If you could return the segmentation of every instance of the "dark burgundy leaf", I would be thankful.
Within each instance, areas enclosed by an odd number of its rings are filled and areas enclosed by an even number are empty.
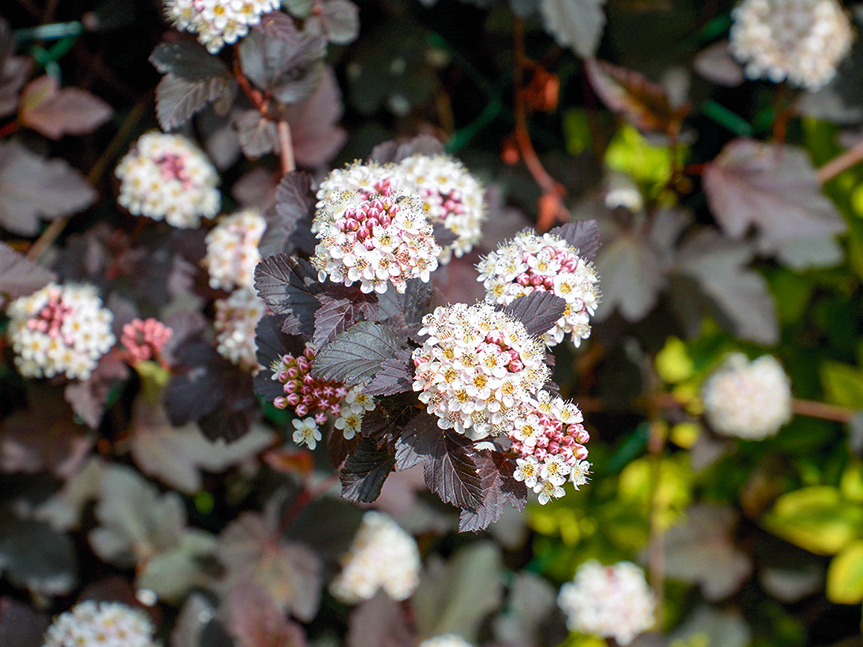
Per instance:
[[[112,353],[108,353],[102,357],[93,373],[87,380],[71,382],[66,387],[64,393],[65,399],[71,406],[76,415],[84,421],[90,428],[97,429],[101,422],[109,393],[119,381],[125,380],[128,375],[128,367],[118,356]]]
[[[621,232],[598,254],[596,263],[598,272],[602,282],[602,296],[601,313],[610,313],[616,308],[627,321],[636,322],[644,318],[656,304],[659,294],[668,282],[657,254],[651,243],[636,232]]]
[[[640,129],[644,131],[661,131],[667,133],[678,133],[683,118],[689,111],[689,105],[676,108],[671,104],[668,95],[663,87],[650,81],[640,73],[594,59],[585,60],[585,70],[595,92],[612,111],[622,115]]]
[[[18,647],[40,647],[44,644],[43,635],[50,622],[50,618],[47,614],[38,612],[8,597],[2,597],[0,601],[0,645],[6,645]]]
[[[400,142],[393,140],[382,143],[373,148],[369,156],[369,160],[381,163],[397,163],[415,154],[421,154],[431,156],[444,154],[444,146],[440,140],[430,135],[420,135],[405,142]]]
[[[434,292],[431,284],[422,282],[418,277],[407,281],[405,293],[399,293],[394,290],[388,290],[379,296],[380,314],[382,320],[391,323],[391,327],[397,328],[397,323],[405,328],[405,336],[413,338],[421,326],[423,316],[428,313]]]
[[[733,58],[729,51],[727,39],[717,42],[698,53],[693,60],[693,69],[710,82],[727,87],[735,87],[741,85],[745,80],[744,67]]]
[[[338,470],[349,454],[353,452],[357,447],[361,439],[359,435],[349,439],[345,438],[342,430],[333,428],[329,436],[327,444],[328,448],[328,455],[331,465]]]
[[[0,536],[0,572],[4,572],[9,581],[14,585],[24,587],[36,594],[57,595],[66,595],[73,589],[76,579],[76,563],[73,544],[68,535],[59,533],[46,523],[22,519],[13,513],[3,510],[0,514],[0,527],[4,528]]]
[[[292,172],[285,175],[278,184],[275,194],[276,206],[266,212],[267,227],[259,246],[262,257],[283,253],[293,253],[296,248],[311,254],[314,249],[316,241],[310,230],[315,207],[315,196],[311,189],[312,177],[304,172]]]
[[[593,261],[601,244],[599,229],[595,220],[574,222],[568,223],[553,229],[548,233],[557,235],[578,250],[579,256],[589,261]]]
[[[28,260],[24,255],[17,252],[12,248],[0,241],[0,307],[6,298],[12,299],[31,294],[56,279],[55,273]]]
[[[348,44],[355,40],[359,32],[359,7],[349,0],[324,0],[319,4],[321,11],[311,15],[306,22],[310,29],[322,35],[331,43],[343,45]]]
[[[382,406],[378,406],[373,410],[365,414],[363,418],[359,435],[365,438],[372,439],[377,447],[385,447],[389,451],[393,444],[393,431],[396,424],[395,416],[392,416],[386,407]]]
[[[507,502],[511,503],[516,510],[523,510],[527,500],[527,488],[523,482],[516,481],[513,475],[516,466],[501,453],[482,449],[475,457],[482,483],[483,498],[482,503],[476,510],[462,510],[460,517],[459,532],[484,530],[499,519]]]
[[[283,12],[277,10],[266,14],[262,15],[259,23],[254,28],[259,31],[267,37],[280,40],[294,47],[298,44],[298,34],[297,29],[292,18]]]
[[[314,336],[314,315],[320,305],[316,295],[321,293],[323,288],[317,279],[317,272],[309,261],[284,254],[264,258],[255,269],[255,286],[260,296],[275,314],[288,315],[282,329],[290,334],[302,334],[307,340]]]
[[[39,218],[49,220],[79,212],[89,206],[95,201],[97,194],[80,172],[61,159],[47,160],[31,152],[14,140],[0,144],[0,225],[8,231],[23,236],[32,236],[39,232]]]
[[[217,56],[212,55],[201,45],[193,41],[183,40],[170,43],[163,42],[156,47],[149,58],[150,63],[162,74],[173,74],[188,81],[204,81],[214,77],[229,77],[229,72],[227,68]]]
[[[321,306],[315,314],[315,321],[314,348],[319,349],[359,321],[372,321],[376,319],[378,314],[378,306],[376,294],[365,294],[355,288],[345,288],[341,286],[335,286],[335,288],[318,296]]]
[[[348,621],[347,647],[412,647],[416,646],[416,640],[408,624],[401,606],[391,598],[381,588],[373,598],[364,602],[353,611]]]
[[[312,374],[319,379],[343,382],[348,385],[356,385],[374,376],[384,361],[395,356],[400,347],[400,343],[393,333],[385,326],[375,322],[364,321],[356,324],[320,349],[316,356],[312,369]]]
[[[401,349],[394,357],[386,359],[381,365],[380,369],[364,389],[365,393],[376,396],[387,396],[412,391],[413,373],[410,349]]]
[[[807,151],[796,147],[767,144],[747,139],[736,139],[727,145],[716,159],[704,171],[704,189],[712,212],[722,229],[732,238],[742,238],[753,225],[762,238],[762,245],[774,248],[791,239],[826,238],[845,231],[847,225],[835,205],[824,194]]]
[[[282,384],[272,379],[272,371],[268,369],[273,363],[287,353],[297,356],[304,351],[304,344],[297,337],[284,334],[281,330],[283,317],[265,315],[257,325],[256,330],[257,362],[265,368],[258,372],[254,379],[255,391],[267,400],[272,401],[275,397],[284,395]]]
[[[237,647],[306,647],[305,633],[301,626],[288,620],[266,589],[247,576],[234,584],[228,597],[228,609],[227,630],[237,643]]]
[[[276,124],[265,117],[256,109],[250,109],[240,114],[234,121],[242,151],[249,159],[255,159],[271,152],[278,151],[279,147]]]
[[[254,31],[242,40],[238,48],[240,64],[244,73],[258,89],[272,94],[275,98],[284,103],[296,103],[312,95],[321,77],[326,49],[325,40],[317,36],[311,37],[307,36],[299,38],[296,43],[290,44],[280,39],[267,37],[262,32]]]
[[[705,229],[687,239],[680,248],[678,272],[686,276],[695,279],[704,294],[717,306],[719,322],[727,325],[733,333],[746,340],[768,345],[775,344],[779,339],[779,329],[775,303],[763,276],[747,267],[755,252],[748,243],[724,239],[716,230]]]
[[[534,291],[529,294],[517,298],[508,305],[500,309],[514,317],[523,323],[529,334],[538,336],[551,329],[564,313],[566,306],[565,300],[550,293]]]
[[[373,439],[363,438],[357,448],[350,454],[345,462],[340,475],[340,479],[342,486],[342,496],[348,501],[363,503],[371,503],[378,497],[384,482],[394,466],[395,459],[392,453],[385,448],[378,448]]]
[[[7,21],[0,17],[0,117],[4,117],[15,112],[18,102],[18,92],[28,77],[33,60],[29,57],[19,56],[13,56],[16,45],[16,40],[12,33]]]
[[[54,76],[45,75],[29,83],[22,93],[19,111],[19,118],[22,123],[51,139],[58,139],[65,134],[78,135],[87,134],[94,131],[112,116],[113,110],[108,104],[88,91],[78,88],[60,88],[58,80]]]
[[[431,457],[423,463],[425,481],[430,490],[436,493],[443,501],[461,508],[475,509],[481,505],[483,498],[481,480],[475,460],[476,452],[471,441],[463,435],[451,430],[447,430],[439,435],[439,440],[435,443]]]
[[[423,411],[408,422],[395,444],[396,454],[396,466],[398,470],[403,471],[411,468],[427,459],[431,458],[444,432],[437,424],[438,418]]]
[[[450,246],[458,240],[458,236],[456,234],[441,223],[435,223],[433,226],[433,233],[435,241],[438,245],[445,248]]]
[[[212,442],[222,439],[229,443],[234,442],[244,437],[249,431],[252,425],[259,417],[259,413],[256,409],[257,401],[250,393],[239,401],[228,401],[226,411],[219,410],[204,416],[198,421],[201,432]]]
[[[291,128],[294,153],[297,164],[307,167],[315,168],[330,162],[346,142],[348,133],[337,125],[343,114],[342,95],[335,74],[328,65],[324,69],[318,86],[309,98],[301,102],[286,106],[285,115]]]
[[[184,124],[208,104],[219,99],[232,85],[231,80],[222,76],[193,81],[174,74],[166,74],[157,86],[156,95],[156,112],[159,123],[163,130],[169,131]]]

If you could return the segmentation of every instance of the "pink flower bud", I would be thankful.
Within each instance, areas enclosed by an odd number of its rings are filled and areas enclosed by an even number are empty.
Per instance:
[[[273,404],[277,409],[285,409],[288,403],[286,398],[282,396],[278,396],[274,399]]]
[[[295,409],[295,413],[299,416],[301,417],[307,415],[308,411],[308,409],[305,405],[301,404],[298,404]]]
[[[519,360],[514,360],[509,363],[508,368],[511,372],[516,373],[522,371],[524,367],[523,363]]]
[[[298,405],[300,401],[300,396],[296,393],[289,393],[286,398],[286,402],[290,405],[294,407]]]

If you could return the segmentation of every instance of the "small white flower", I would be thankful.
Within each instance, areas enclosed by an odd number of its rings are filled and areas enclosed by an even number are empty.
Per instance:
[[[581,485],[585,485],[589,481],[589,477],[591,464],[586,461],[578,461],[571,467],[570,479],[577,491]]]
[[[840,2],[836,0],[745,0],[732,11],[733,24],[731,28],[729,49],[735,58],[746,65],[746,75],[751,79],[765,78],[776,84],[787,79],[792,84],[813,91],[818,90],[835,76],[837,66],[850,52],[854,34],[850,21]]]
[[[534,492],[538,494],[538,502],[542,505],[547,504],[550,500],[563,497],[565,493],[564,489],[550,480],[546,480],[538,483],[534,486]]]
[[[294,419],[292,423],[295,429],[293,433],[293,441],[299,445],[307,445],[310,449],[314,450],[318,441],[322,439],[321,433],[314,418],[308,417],[302,420]]]
[[[225,44],[231,44],[247,34],[250,27],[259,24],[262,15],[279,9],[282,0],[165,0],[165,14],[177,29],[197,34],[198,40],[213,54],[218,53]]]
[[[536,485],[540,474],[540,470],[538,462],[536,458],[531,455],[526,458],[520,458],[516,459],[517,467],[513,474],[516,481],[523,481],[527,487],[533,489]]]

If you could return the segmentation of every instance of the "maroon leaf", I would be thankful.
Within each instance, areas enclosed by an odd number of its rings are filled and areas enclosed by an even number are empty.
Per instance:
[[[347,647],[414,647],[416,641],[410,628],[400,605],[389,597],[381,588],[373,598],[364,602],[353,611],[348,621]]]
[[[18,92],[29,74],[32,63],[32,58],[20,56],[12,56],[16,45],[16,40],[12,34],[7,21],[0,17],[0,117],[4,117],[15,112],[18,104]]]
[[[412,391],[413,374],[410,349],[400,349],[395,357],[387,359],[382,363],[380,369],[366,386],[363,392],[376,396],[387,396]]]
[[[475,460],[475,452],[472,442],[463,435],[446,429],[440,436],[434,447],[430,460],[424,461],[424,476],[427,486],[445,502],[459,507],[473,510],[480,506],[483,496],[480,477]]]
[[[704,188],[711,210],[722,229],[733,238],[742,238],[752,226],[762,238],[762,244],[773,248],[790,239],[826,238],[845,231],[846,224],[835,206],[823,193],[814,168],[806,151],[792,146],[779,146],[746,139],[736,139],[728,144],[704,172]]]
[[[551,329],[564,313],[566,306],[565,300],[550,293],[534,291],[529,294],[516,298],[508,305],[500,309],[523,323],[528,333],[532,335],[540,335]]]
[[[627,321],[636,322],[644,318],[656,304],[659,294],[666,284],[667,280],[654,248],[636,232],[621,232],[597,256],[597,269],[602,281],[603,296],[599,315],[606,316],[616,308]]]
[[[400,470],[406,470],[432,457],[439,442],[444,432],[437,425],[438,418],[423,411],[407,423],[403,432],[396,441],[396,467]]]
[[[686,239],[680,250],[678,272],[696,280],[704,294],[717,305],[720,323],[727,323],[734,333],[744,339],[767,345],[775,344],[780,338],[775,304],[764,277],[747,267],[754,254],[750,244],[724,239],[716,230],[706,229]]]
[[[315,206],[315,196],[311,189],[312,177],[304,172],[292,172],[285,175],[278,184],[275,194],[276,205],[266,213],[267,227],[259,246],[262,257],[283,253],[290,254],[297,248],[309,253],[313,252],[316,242],[314,235],[310,232]]]
[[[255,269],[255,284],[258,294],[275,314],[287,315],[283,330],[289,334],[301,334],[307,339],[311,339],[314,334],[314,316],[320,304],[316,296],[324,289],[317,279],[317,272],[309,261],[284,254],[264,258]]]
[[[350,453],[356,449],[361,440],[361,436],[355,436],[350,439],[345,438],[342,430],[333,428],[329,436],[327,443],[329,460],[332,466],[337,469],[341,466]]]
[[[238,647],[306,647],[305,633],[301,626],[288,620],[267,591],[250,578],[245,578],[236,582],[232,588],[228,598],[228,619],[227,626],[228,632],[237,642]]]
[[[348,44],[355,40],[359,32],[359,7],[349,0],[323,0],[318,4],[320,11],[316,11],[305,21],[315,33],[320,33],[331,43],[342,45]]]
[[[0,297],[13,299],[31,294],[56,279],[56,275],[51,271],[30,261],[22,254],[17,253],[14,249],[4,243],[0,242]],[[0,298],[0,306],[4,299]]]
[[[727,87],[735,87],[741,85],[745,80],[744,67],[732,57],[728,49],[729,44],[727,40],[717,42],[698,53],[693,60],[693,66],[695,71],[710,82]]]
[[[157,86],[156,95],[156,113],[159,124],[163,130],[168,131],[181,126],[210,103],[216,101],[226,93],[232,85],[229,79],[221,76],[200,80],[191,81],[178,75],[169,73],[165,75]]]
[[[395,459],[392,453],[386,448],[379,448],[371,438],[363,438],[356,449],[348,456],[342,469],[340,476],[342,487],[341,495],[347,500],[357,503],[371,503],[379,496],[385,480],[394,467]]]
[[[0,527],[4,528],[0,536],[0,572],[5,572],[5,576],[13,585],[26,588],[35,594],[58,595],[66,595],[74,588],[76,580],[76,563],[73,543],[69,536],[57,532],[47,524],[23,518],[4,509],[0,514]]]
[[[248,36],[242,39],[238,48],[239,59],[244,75],[260,90],[269,93],[281,102],[289,104],[304,100],[311,96],[319,83],[323,70],[323,60],[326,54],[326,45],[324,40],[316,36],[303,36],[294,43],[288,43],[280,39],[268,37],[259,31],[252,31]]]
[[[589,261],[593,261],[601,244],[600,237],[600,233],[596,221],[591,220],[589,221],[583,221],[567,223],[561,226],[552,229],[549,233],[557,235],[579,251],[579,256]]]
[[[77,88],[60,89],[58,80],[52,76],[45,75],[29,83],[22,93],[20,104],[19,115],[20,122],[47,137],[56,140],[66,134],[77,135],[87,134],[94,131],[112,116],[113,110],[106,102],[85,90]]]
[[[256,109],[250,109],[240,114],[234,121],[242,151],[249,159],[255,159],[269,153],[279,150],[278,134],[276,124],[264,116]]]
[[[612,111],[621,115],[643,131],[660,131],[670,134],[678,133],[683,119],[689,110],[688,104],[678,108],[673,107],[664,88],[650,81],[640,73],[594,59],[585,60],[585,70],[595,92]]]
[[[380,312],[381,319],[395,329],[397,322],[405,328],[405,336],[413,338],[421,326],[423,317],[429,310],[433,294],[433,287],[428,283],[422,282],[418,277],[407,281],[405,293],[399,293],[394,290],[388,290],[379,296]]]
[[[98,428],[103,417],[105,404],[111,390],[117,382],[125,379],[128,375],[128,366],[117,356],[112,353],[108,353],[101,358],[96,368],[87,380],[72,382],[66,386],[64,393],[65,399],[71,406],[76,415],[82,419],[87,425],[94,429]]]
[[[354,325],[321,348],[317,354],[312,369],[312,375],[319,379],[343,382],[347,385],[359,384],[375,375],[384,361],[395,356],[401,346],[399,341],[385,325],[375,322],[363,321]]]
[[[27,606],[7,597],[2,597],[0,601],[0,644],[21,647],[39,647],[44,644],[43,635],[51,621],[47,614],[36,612]]]
[[[320,308],[315,312],[315,322],[314,347],[319,350],[325,345],[359,321],[372,321],[377,318],[378,306],[376,295],[363,293],[359,290],[336,286],[333,290],[319,295]]]
[[[347,141],[347,132],[337,125],[342,116],[343,110],[342,94],[332,68],[325,66],[317,87],[310,97],[298,103],[286,106],[285,115],[291,128],[295,159],[299,165],[312,168],[321,166],[331,161]]]
[[[279,11],[275,11],[262,15],[259,23],[254,28],[259,31],[267,37],[277,39],[283,41],[289,45],[296,46],[298,42],[298,34],[297,29],[292,18],[283,12]]]
[[[0,143],[0,226],[13,233],[24,236],[32,236],[39,232],[39,217],[48,220],[76,213],[91,205],[96,200],[96,193],[81,173],[60,159],[47,160],[29,151],[16,141]]]
[[[480,531],[499,520],[508,501],[517,510],[523,510],[527,500],[527,488],[524,483],[516,480],[513,476],[516,466],[501,453],[483,450],[475,457],[482,482],[483,499],[481,505],[475,510],[462,510],[460,515],[459,532]]]
[[[34,473],[46,470],[59,479],[69,479],[80,470],[90,452],[93,442],[84,429],[72,421],[67,408],[53,393],[39,389],[29,395],[30,409],[17,411],[7,417],[0,426],[0,471]]]

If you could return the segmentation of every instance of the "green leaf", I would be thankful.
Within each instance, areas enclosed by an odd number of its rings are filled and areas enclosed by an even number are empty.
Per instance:
[[[828,599],[834,603],[843,604],[857,604],[863,601],[863,541],[856,541],[848,546],[831,561],[827,574],[826,593]]]
[[[820,372],[821,381],[825,391],[827,399],[830,403],[855,409],[863,408],[863,370],[838,362],[826,361],[821,365]]]
[[[767,530],[791,543],[817,554],[831,555],[839,552],[863,534],[863,511],[858,504],[845,500],[837,488],[826,486],[812,486],[785,494],[778,499],[772,511],[765,516],[762,522]]]

